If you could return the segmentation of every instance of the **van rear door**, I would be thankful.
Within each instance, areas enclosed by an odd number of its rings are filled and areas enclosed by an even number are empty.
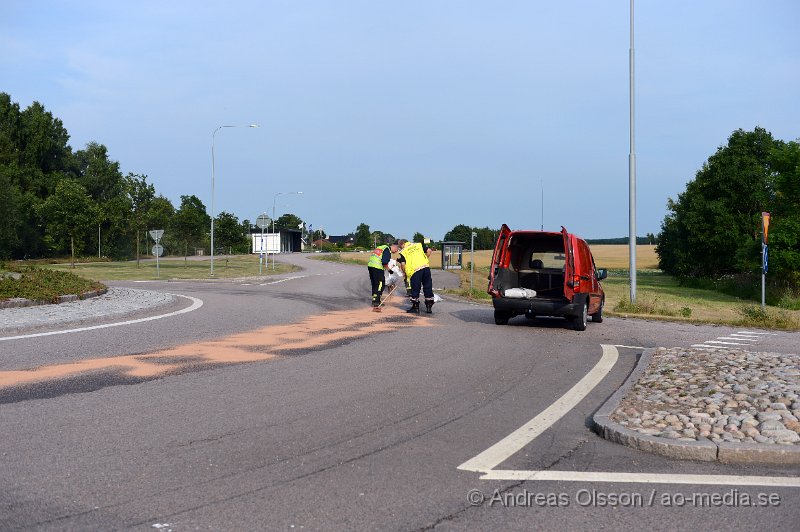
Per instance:
[[[572,237],[562,225],[561,231],[563,240],[565,257],[564,284],[564,296],[572,303],[574,296],[574,282],[575,264]]]
[[[500,295],[499,290],[494,289],[494,282],[498,269],[506,250],[509,236],[511,232],[510,228],[505,224],[503,224],[500,230],[492,258],[492,261],[490,269],[488,293],[495,297]]]

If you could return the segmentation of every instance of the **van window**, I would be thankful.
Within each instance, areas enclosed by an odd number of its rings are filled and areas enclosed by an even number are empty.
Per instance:
[[[537,251],[532,252],[529,260],[530,268],[534,269],[545,268],[553,268],[562,269],[565,262],[565,257],[562,250]]]

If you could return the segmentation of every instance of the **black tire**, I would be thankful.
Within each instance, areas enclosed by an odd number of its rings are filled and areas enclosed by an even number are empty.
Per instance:
[[[602,313],[604,304],[604,300],[602,300],[600,306],[600,307],[597,313],[591,315],[592,322],[597,323],[601,323],[603,322],[603,318]]]
[[[511,316],[509,312],[505,311],[495,310],[494,313],[494,320],[497,325],[504,325],[508,324],[508,322]]]
[[[573,324],[576,331],[585,331],[587,327],[588,319],[588,304],[584,304],[582,308],[582,312],[580,315],[573,318]]]

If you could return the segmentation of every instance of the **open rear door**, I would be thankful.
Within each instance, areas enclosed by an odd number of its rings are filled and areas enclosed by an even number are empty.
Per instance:
[[[573,300],[574,296],[575,278],[574,274],[575,270],[573,242],[571,236],[563,226],[561,231],[564,245],[565,255],[564,286],[564,295],[569,301]]]
[[[495,297],[500,295],[498,290],[494,288],[495,277],[498,271],[499,266],[502,262],[503,257],[508,243],[508,238],[511,232],[510,228],[505,224],[503,224],[500,230],[492,258],[489,279],[488,293]]]

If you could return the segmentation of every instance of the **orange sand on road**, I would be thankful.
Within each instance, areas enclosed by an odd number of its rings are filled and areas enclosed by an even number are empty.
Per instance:
[[[383,332],[391,332],[413,326],[428,326],[434,324],[429,319],[409,317],[397,307],[384,307],[384,313],[378,314],[368,309],[338,311],[312,316],[294,324],[272,326],[215,340],[187,344],[152,353],[88,359],[77,362],[43,366],[33,369],[0,371],[0,389],[38,382],[73,377],[83,374],[113,372],[129,377],[146,379],[199,366],[217,364],[234,364],[274,359],[284,351],[310,351]]]

